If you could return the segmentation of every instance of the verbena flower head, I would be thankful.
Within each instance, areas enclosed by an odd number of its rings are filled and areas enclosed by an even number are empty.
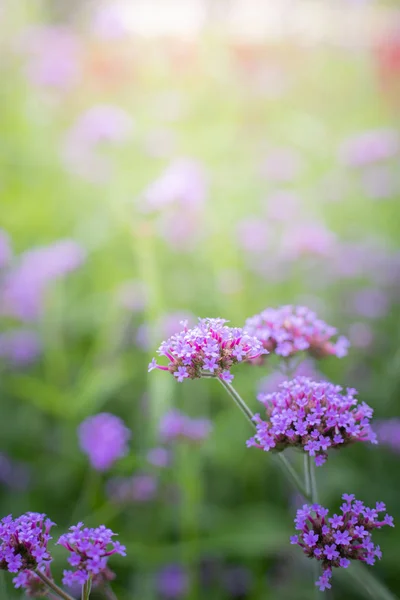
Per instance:
[[[69,532],[61,536],[57,543],[61,545],[71,553],[68,559],[69,563],[75,570],[64,570],[63,584],[72,587],[76,584],[83,585],[88,579],[98,576],[107,569],[107,563],[108,557],[114,554],[126,555],[124,546],[112,539],[116,534],[109,529],[102,525],[96,528],[85,528],[82,523],[78,523],[76,526],[72,526]]]
[[[380,559],[382,555],[380,547],[372,542],[372,531],[385,525],[394,526],[392,517],[386,514],[382,519],[378,514],[385,511],[385,504],[379,501],[374,508],[368,508],[352,494],[342,494],[344,502],[341,507],[341,514],[328,518],[329,511],[319,504],[305,505],[299,509],[295,520],[296,528],[300,533],[291,537],[291,543],[300,546],[305,554],[310,558],[316,559],[321,563],[323,572],[316,584],[321,591],[331,588],[330,580],[332,573],[332,568],[347,568],[352,560],[358,560],[372,566],[376,559]]]
[[[25,570],[32,570],[43,567],[46,563],[51,561],[51,557],[47,551],[47,546],[48,542],[51,538],[50,533],[51,528],[54,524],[44,514],[29,512],[14,520],[11,515],[4,518],[0,521],[0,569],[15,573]]]
[[[317,382],[305,377],[301,377],[281,384],[278,392],[267,394],[260,394],[258,398],[266,408],[268,420],[264,422],[258,414],[254,418],[257,428],[257,434],[247,442],[248,447],[255,446],[264,450],[281,451],[288,447],[300,448],[314,458],[318,467],[325,462],[329,448],[339,448],[358,441],[366,441],[377,443],[375,434],[372,430],[369,422],[374,411],[363,401],[360,405],[355,397],[357,391],[349,388],[344,393],[341,387],[327,382]]]
[[[80,424],[78,431],[81,449],[88,455],[90,462],[94,469],[104,471],[110,468],[116,460],[126,455],[128,451],[128,441],[131,437],[131,433],[120,418],[114,415],[107,413],[102,413],[88,418]]]
[[[121,503],[144,503],[152,501],[156,497],[158,489],[158,482],[157,478],[150,474],[142,473],[129,477],[115,477],[109,480],[107,487],[107,494],[111,501],[118,504]]]
[[[249,335],[257,337],[267,351],[285,357],[290,357],[300,352],[306,351],[314,357],[319,358],[334,355],[340,358],[346,356],[349,343],[345,337],[339,337],[336,342],[332,341],[337,332],[336,328],[330,326],[316,316],[314,312],[305,307],[287,305],[277,309],[267,308],[259,314],[247,319],[245,327]]]
[[[44,583],[33,571],[28,570],[24,570],[19,572],[17,576],[13,580],[14,585],[16,589],[22,588],[25,592],[28,597],[32,597],[36,598],[47,597],[49,591],[47,587]],[[51,579],[51,575],[50,568],[47,562],[46,565],[40,569]]]
[[[198,325],[190,330],[184,322],[184,329],[163,342],[158,350],[159,355],[168,357],[169,362],[168,366],[160,366],[154,358],[149,366],[149,371],[156,368],[168,371],[173,374],[178,382],[183,382],[185,378],[195,379],[205,375],[217,377],[228,382],[232,381],[234,377],[229,370],[237,363],[257,358],[266,352],[260,341],[240,328],[232,328],[225,325],[226,320],[219,318],[199,319]]]
[[[206,438],[209,434],[212,428],[212,423],[207,418],[192,418],[177,410],[171,410],[162,417],[159,426],[159,432],[163,441],[171,441],[179,439],[185,439],[195,441],[200,441]]]
[[[157,579],[157,587],[159,592],[162,597],[171,599],[185,597],[189,587],[189,583],[188,574],[180,564],[171,564],[166,566],[161,570],[159,571]]]

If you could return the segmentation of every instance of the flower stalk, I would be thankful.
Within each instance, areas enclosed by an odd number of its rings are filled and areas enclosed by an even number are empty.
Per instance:
[[[43,582],[44,582],[47,587],[55,593],[58,597],[63,599],[64,600],[75,600],[71,596],[62,590],[53,580],[46,576],[43,572],[36,568],[35,573]]]

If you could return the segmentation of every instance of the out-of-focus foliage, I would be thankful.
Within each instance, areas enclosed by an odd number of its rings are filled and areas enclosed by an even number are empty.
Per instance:
[[[9,2],[0,7],[2,43],[0,109],[0,302],[1,322],[0,515],[33,510],[47,513],[57,523],[59,535],[80,519],[90,527],[104,523],[117,532],[128,553],[109,562],[118,575],[113,587],[120,600],[166,597],[200,598],[305,599],[312,593],[312,576],[301,556],[288,542],[298,500],[269,455],[244,446],[250,429],[218,384],[211,380],[175,382],[168,373],[146,371],[158,343],[179,329],[182,318],[194,324],[198,316],[222,316],[236,326],[269,305],[305,304],[352,341],[349,357],[324,359],[315,368],[333,382],[356,387],[381,421],[398,415],[400,386],[399,276],[400,168],[399,116],[400,35],[384,28],[367,43],[346,45],[238,41],[210,25],[197,40],[133,35],[117,10],[74,2],[77,15],[27,2]],[[399,523],[398,454],[384,443],[381,447],[358,445],[334,454],[318,474],[322,504],[337,510],[342,492],[353,492],[369,505],[380,499]],[[105,411],[121,417],[132,432],[128,454],[105,473],[93,472],[79,446],[77,428],[84,418]],[[165,446],[158,429],[160,420],[173,406],[193,417],[211,419],[212,431],[201,443],[183,435],[156,454],[154,448]],[[399,529],[378,533],[385,559],[373,569],[395,592],[400,593],[398,570]],[[255,412],[260,380],[273,373],[277,364],[267,360],[264,366],[239,365],[235,369],[235,384]],[[348,579],[333,580],[342,598],[357,597]],[[6,573],[0,598],[20,598]],[[54,550],[56,576],[65,568],[65,555],[58,545]],[[300,456],[289,456],[300,470]]]

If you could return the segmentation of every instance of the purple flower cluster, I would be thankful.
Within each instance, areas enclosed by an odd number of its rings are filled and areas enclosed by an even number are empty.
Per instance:
[[[385,504],[381,502],[376,503],[376,508],[368,508],[352,494],[342,494],[344,502],[341,507],[341,514],[328,518],[329,511],[319,504],[305,505],[299,509],[295,520],[296,528],[300,533],[291,537],[291,543],[300,546],[305,554],[310,558],[314,558],[322,564],[323,573],[316,584],[321,591],[331,588],[330,580],[332,573],[332,568],[347,568],[352,560],[359,560],[369,565],[374,565],[376,558],[380,559],[382,555],[380,547],[372,542],[372,531],[385,525],[394,526],[392,517],[386,514],[384,518],[379,519],[379,513],[385,510]]]
[[[266,352],[260,341],[240,328],[232,328],[225,325],[226,320],[219,318],[199,319],[198,325],[191,329],[187,329],[187,324],[183,322],[184,330],[174,335],[162,343],[158,351],[161,356],[166,356],[169,361],[169,366],[159,366],[154,358],[149,365],[149,371],[156,368],[171,372],[178,382],[183,382],[185,378],[195,379],[204,376],[211,376],[218,377],[224,381],[229,382],[234,378],[230,371],[231,367],[240,362],[256,359]]]
[[[0,522],[0,569],[15,573],[25,570],[32,570],[43,567],[51,558],[47,551],[47,546],[48,542],[51,538],[50,533],[51,528],[54,524],[44,514],[29,512],[15,519],[10,515],[3,518]]]
[[[108,557],[114,554],[126,555],[124,546],[112,539],[116,534],[109,529],[102,525],[96,528],[89,528],[83,527],[83,523],[78,523],[77,525],[70,528],[70,532],[61,536],[57,543],[66,548],[71,554],[68,559],[68,561],[75,571],[65,570],[63,580],[64,585],[71,587],[77,584],[82,585],[88,580],[101,574],[107,567],[107,563]]]
[[[17,576],[13,579],[14,587],[17,589],[22,588],[29,597],[43,597],[47,596],[48,589],[42,580],[32,571],[28,570],[20,571]],[[44,572],[47,577],[51,578],[50,566],[46,562],[46,566],[39,569]]]
[[[336,328],[330,326],[316,316],[314,312],[305,307],[287,305],[277,309],[267,308],[259,314],[247,319],[245,328],[249,335],[257,337],[267,351],[285,357],[289,357],[306,350],[312,356],[318,358],[334,355],[340,358],[346,356],[349,343],[345,337],[339,337],[335,343],[330,339],[337,334]]]
[[[110,468],[116,460],[126,455],[128,451],[127,443],[131,436],[131,432],[119,417],[108,413],[101,413],[88,418],[80,424],[78,431],[81,449],[87,454],[93,468],[100,471],[104,471]]]
[[[184,414],[177,410],[171,410],[162,417],[159,426],[159,431],[161,439],[166,442],[178,439],[185,439],[195,441],[200,441],[206,438],[209,434],[212,428],[212,424],[208,419],[202,418],[192,418]]]
[[[114,477],[108,482],[107,489],[108,496],[113,503],[144,503],[153,500],[157,493],[158,487],[158,483],[157,478],[152,475],[143,473],[128,477]]]
[[[381,420],[376,423],[374,428],[379,442],[389,447],[394,451],[398,453],[400,452],[400,418],[391,418],[393,419]]]
[[[264,422],[258,414],[254,418],[257,428],[257,434],[247,442],[248,447],[254,446],[267,451],[272,450],[278,452],[288,447],[298,447],[314,457],[317,467],[326,461],[328,449],[343,447],[357,441],[368,441],[376,444],[376,436],[369,423],[374,410],[364,403],[359,404],[355,396],[357,392],[353,389],[348,389],[342,394],[342,388],[327,382],[315,382],[305,377],[299,377],[291,381],[280,384],[278,392],[257,396],[266,408],[268,420]]]

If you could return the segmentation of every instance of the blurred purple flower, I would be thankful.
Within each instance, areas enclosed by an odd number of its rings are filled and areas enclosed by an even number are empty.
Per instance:
[[[170,455],[169,451],[165,448],[161,447],[157,447],[149,450],[147,457],[148,462],[154,466],[161,468],[168,466],[170,461]]]
[[[184,211],[177,206],[175,207],[163,212],[158,216],[157,227],[159,234],[172,249],[176,251],[190,251],[194,250],[207,234],[202,217],[199,213],[188,207]]]
[[[0,269],[8,265],[11,259],[12,255],[12,251],[9,236],[4,230],[0,229]]]
[[[159,426],[159,433],[162,440],[167,442],[179,439],[185,439],[195,441],[201,441],[209,435],[212,429],[212,424],[210,420],[203,418],[192,418],[184,414],[177,410],[171,410],[162,417]]]
[[[269,242],[269,229],[266,223],[256,217],[247,217],[238,223],[237,230],[237,242],[242,249],[250,253],[258,253],[263,252],[267,249]]]
[[[336,242],[336,236],[321,223],[313,222],[305,224],[298,224],[295,226],[290,226],[283,236],[282,245],[284,254],[291,258],[296,258],[300,255],[306,254],[317,255],[322,255],[326,256],[331,254]]]
[[[0,291],[0,312],[4,315],[14,316],[25,321],[36,320],[41,314],[43,306],[43,295],[49,282],[57,279],[78,268],[86,258],[83,248],[72,240],[67,239],[58,241],[48,246],[35,248],[20,255],[13,266],[9,270],[5,276]]]
[[[188,576],[183,567],[177,564],[171,564],[159,571],[157,578],[157,588],[162,597],[170,599],[181,598],[188,592],[189,586],[189,581]]]
[[[118,459],[125,456],[128,452],[128,442],[131,436],[131,432],[125,425],[121,419],[109,413],[100,413],[96,415],[88,418],[80,424],[78,431],[80,446],[83,452],[88,455],[92,467],[97,470],[102,471],[108,470],[114,463]]]
[[[107,489],[108,495],[113,502],[120,503],[128,503],[132,502],[143,503],[153,500],[156,495],[158,487],[157,479],[153,475],[145,474],[140,474],[129,477],[114,477],[108,482]]]
[[[378,442],[387,446],[397,453],[400,453],[400,418],[392,418],[390,419],[385,419],[379,420],[374,422],[374,430],[377,435]]]
[[[132,128],[132,118],[127,112],[118,106],[108,105],[94,105],[81,115],[66,134],[61,149],[61,156],[66,169],[77,175],[95,183],[104,182],[110,175],[112,165],[109,159],[98,151],[98,147],[103,144],[119,145],[125,142],[131,134]]]
[[[268,218],[278,221],[288,221],[292,220],[302,205],[302,200],[295,191],[283,189],[281,190],[277,190],[268,196],[265,204],[267,212]]]
[[[227,568],[223,574],[223,584],[225,589],[230,596],[234,598],[241,597],[246,597],[252,587],[253,579],[251,571],[245,567],[237,566]]]
[[[2,333],[0,333],[0,358],[5,359],[13,365],[18,366],[24,366],[30,364],[38,357],[41,351],[41,344],[38,336],[36,332],[28,330],[21,329],[19,330],[13,330]]]
[[[268,394],[277,391],[280,385],[288,379],[287,374],[279,371],[275,371],[263,378],[258,383],[258,394]],[[315,381],[320,381],[323,379],[323,375],[316,369],[313,361],[307,358],[300,363],[292,374],[292,377],[307,377]]]
[[[144,209],[148,211],[158,210],[175,204],[184,208],[198,209],[204,204],[207,194],[207,186],[206,177],[202,166],[196,160],[185,158],[174,160],[167,168],[145,191],[142,198]]]
[[[390,198],[396,195],[396,194],[399,189],[399,183],[392,170],[386,165],[381,165],[377,166],[371,167],[362,174],[362,186],[366,196],[374,200],[382,200]]]
[[[79,42],[76,36],[64,27],[37,27],[26,31],[22,39],[21,49],[26,59],[26,69],[29,80],[36,85],[64,89],[70,88],[78,83],[81,73],[81,50]]]
[[[389,297],[384,291],[376,288],[364,288],[354,293],[352,300],[352,308],[358,315],[373,319],[382,317],[387,314],[389,307]]]
[[[349,330],[349,338],[352,346],[359,348],[367,348],[371,346],[374,339],[374,335],[372,329],[368,324],[361,322],[355,322],[350,325]]]
[[[127,16],[125,13],[123,4],[119,2],[109,2],[105,4],[102,4],[96,9],[92,18],[91,27],[93,33],[98,37],[105,40],[115,40],[125,36],[129,31],[126,25],[127,21]]]
[[[344,141],[339,150],[339,158],[343,163],[353,167],[363,167],[392,158],[399,152],[400,144],[398,131],[388,128],[381,128],[362,132],[351,137]]]
[[[31,472],[29,466],[25,463],[13,460],[5,454],[0,452],[0,483],[14,491],[26,491],[31,480]]]
[[[269,153],[262,166],[262,173],[268,180],[276,182],[289,182],[295,179],[301,172],[303,165],[301,155],[295,150],[288,148],[277,148]]]

